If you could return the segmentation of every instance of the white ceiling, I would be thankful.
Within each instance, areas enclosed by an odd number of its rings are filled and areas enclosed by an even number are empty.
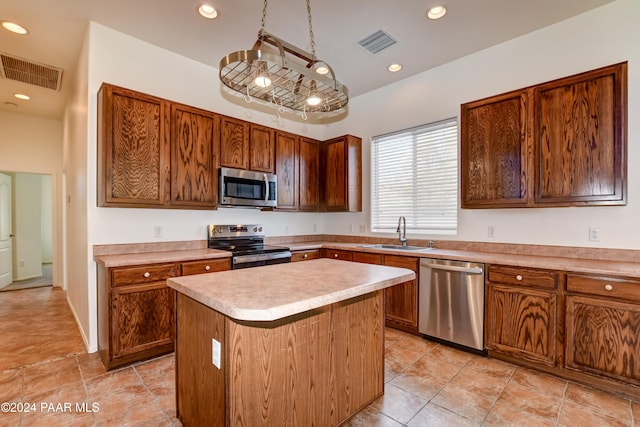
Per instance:
[[[603,5],[614,0],[311,0],[312,16],[317,56],[332,65],[338,80],[347,86],[353,97],[472,53]],[[61,118],[88,21],[93,21],[216,68],[221,58],[229,52],[251,48],[257,37],[263,5],[259,0],[2,0],[0,20],[15,21],[30,30],[28,36],[18,36],[0,28],[0,52],[64,70],[61,91],[56,91],[0,78],[0,109],[51,118]],[[268,5],[265,30],[305,50],[310,50],[305,0],[271,0]],[[357,45],[358,40],[382,28],[394,37],[399,43],[374,56]],[[442,19],[434,22],[425,18],[426,8],[438,4],[446,5],[449,13]],[[218,19],[206,20],[198,15],[196,9],[203,1],[212,4],[219,12]],[[404,64],[399,73],[389,73],[385,68],[392,62]],[[33,96],[30,101],[17,100],[13,96],[17,91]]]

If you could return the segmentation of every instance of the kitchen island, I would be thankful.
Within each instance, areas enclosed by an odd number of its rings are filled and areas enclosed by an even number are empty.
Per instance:
[[[415,278],[415,272],[406,269],[326,259],[319,259],[303,263],[292,263],[167,279],[168,285],[176,290],[176,389],[178,417],[185,426],[266,425],[299,426],[303,425],[336,426],[349,418],[382,394],[384,382],[384,322],[383,289]]]

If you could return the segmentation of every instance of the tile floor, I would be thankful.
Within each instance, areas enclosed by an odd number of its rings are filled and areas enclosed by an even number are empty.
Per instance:
[[[63,291],[54,287],[0,293],[0,402],[36,403],[35,411],[27,413],[0,412],[0,426],[181,426],[175,415],[174,356],[169,355],[107,373],[96,354],[86,354]],[[367,407],[348,422],[346,426],[580,426],[640,426],[640,403],[602,392],[506,363],[466,353],[388,328],[386,332],[386,376],[385,395]]]

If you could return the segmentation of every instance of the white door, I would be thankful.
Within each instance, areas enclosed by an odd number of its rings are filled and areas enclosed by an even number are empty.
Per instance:
[[[0,173],[0,290],[12,283],[13,274],[12,269],[12,250],[11,227],[11,177]]]

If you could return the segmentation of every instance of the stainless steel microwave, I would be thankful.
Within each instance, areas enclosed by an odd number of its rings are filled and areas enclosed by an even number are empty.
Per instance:
[[[221,167],[219,170],[219,203],[223,206],[276,207],[277,203],[277,183],[275,174]]]

